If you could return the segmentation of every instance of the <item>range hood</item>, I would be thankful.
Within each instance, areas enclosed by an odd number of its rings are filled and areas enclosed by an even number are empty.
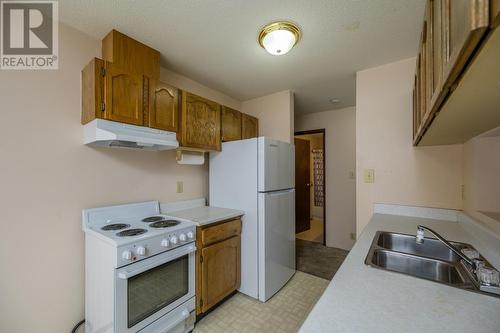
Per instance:
[[[86,145],[100,147],[110,147],[136,149],[152,151],[169,150],[176,149],[179,145],[176,139],[176,133],[167,131],[132,125],[119,123],[101,119],[96,119],[84,125],[84,142]]]

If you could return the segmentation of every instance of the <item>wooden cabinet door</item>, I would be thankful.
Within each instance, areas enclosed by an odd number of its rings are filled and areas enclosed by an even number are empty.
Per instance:
[[[160,52],[126,35],[115,30],[110,31],[102,41],[102,55],[104,60],[111,62],[117,65],[131,73],[145,75],[150,78],[159,79],[160,73]]]
[[[100,59],[94,57],[84,68],[81,73],[81,89],[82,87],[81,96],[81,108],[82,112],[81,117],[81,123],[85,124],[97,118],[102,118],[104,111],[103,105],[104,101],[103,97],[104,89],[103,75],[102,75],[104,68],[104,62]]]
[[[444,0],[443,16],[444,22],[444,34],[445,52],[443,62],[443,70],[446,86],[453,86],[464,68],[467,61],[487,29],[489,22],[489,0]]]
[[[149,82],[149,113],[148,117],[149,127],[169,131],[177,132],[178,128],[178,89],[167,84],[151,79]]]
[[[221,121],[222,141],[227,141],[242,140],[242,117],[241,112],[222,105],[221,117]]]
[[[493,28],[495,28],[499,26],[500,24],[500,0],[489,0],[491,1],[490,12],[490,26]]]
[[[242,139],[247,139],[251,138],[258,137],[259,134],[258,129],[258,119],[249,115],[243,113],[242,116]]]
[[[443,36],[443,10],[445,2],[444,0],[429,0],[426,12],[426,19],[428,26],[428,79],[429,107],[427,108],[433,113],[439,106],[445,96],[445,92],[443,90],[443,61],[444,57]]]
[[[106,61],[105,68],[105,82],[104,86],[105,106],[104,118],[109,120],[136,125],[144,125],[143,114],[143,76],[130,73]]]
[[[241,239],[240,235],[238,235],[206,247],[201,250],[201,278],[202,292],[200,304],[202,304],[201,309],[204,313],[234,291],[239,288],[241,273],[240,267]]]
[[[221,150],[220,113],[220,105],[214,102],[187,92],[183,91],[182,96],[181,127],[181,146],[206,150]]]

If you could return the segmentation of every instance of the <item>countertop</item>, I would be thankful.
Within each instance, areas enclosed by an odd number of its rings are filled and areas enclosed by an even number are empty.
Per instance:
[[[304,333],[339,332],[403,332],[407,333],[438,332],[480,332],[489,333],[500,332],[500,299],[397,273],[376,269],[363,264],[376,231],[388,231],[415,234],[417,225],[422,224],[432,228],[447,239],[469,243],[485,256],[488,261],[498,269],[500,261],[498,253],[491,255],[491,250],[485,243],[466,231],[458,222],[392,215],[374,214],[355,245],[304,323],[299,332]]]
[[[171,212],[165,212],[170,216],[179,218],[189,220],[201,226],[207,225],[218,222],[238,217],[244,215],[244,211],[239,210],[216,207],[206,206],[199,206],[195,207]]]

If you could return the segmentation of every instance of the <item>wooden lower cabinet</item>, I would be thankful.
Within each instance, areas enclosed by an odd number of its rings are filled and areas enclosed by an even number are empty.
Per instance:
[[[240,285],[241,273],[241,220],[237,219],[223,222],[205,227],[197,227],[197,234],[196,291],[196,311],[197,315],[204,313],[211,309],[226,297],[238,289]]]

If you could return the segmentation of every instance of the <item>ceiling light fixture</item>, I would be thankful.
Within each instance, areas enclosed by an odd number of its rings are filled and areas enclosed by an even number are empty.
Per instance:
[[[300,39],[301,35],[300,29],[294,23],[287,21],[278,21],[266,25],[260,32],[258,40],[260,45],[269,53],[273,55],[283,55],[287,53],[297,44]]]

